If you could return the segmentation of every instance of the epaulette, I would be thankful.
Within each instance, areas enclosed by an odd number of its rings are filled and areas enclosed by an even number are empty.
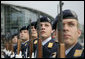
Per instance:
[[[38,40],[36,40],[35,39],[34,44],[37,44]]]
[[[81,55],[83,51],[83,49],[79,50],[80,49],[76,49],[74,55],[74,57],[82,56]]]
[[[53,43],[51,42],[48,43],[48,48],[52,48],[53,47]]]
[[[25,47],[27,44],[28,43],[25,43]]]

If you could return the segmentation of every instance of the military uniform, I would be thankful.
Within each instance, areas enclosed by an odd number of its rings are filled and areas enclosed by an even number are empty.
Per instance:
[[[24,42],[26,43],[21,43],[21,49],[20,49],[22,53],[22,58],[27,58],[29,55],[29,41]],[[16,57],[17,54],[17,43],[14,47],[14,53]],[[14,58],[15,58],[15,57],[14,56]]]
[[[56,56],[57,52],[56,52],[58,49],[58,42],[55,42],[53,39],[51,40],[43,46],[43,58],[53,58],[53,56]]]
[[[20,50],[22,54],[21,53],[22,57],[23,58],[27,58],[29,56],[27,56],[29,53],[28,54],[29,50],[29,41],[25,41],[24,43],[21,43],[20,47],[21,45],[20,49],[21,48]],[[14,47],[14,52],[16,58],[17,52],[17,43]],[[27,30],[29,29],[25,26],[24,26],[20,29],[20,33],[22,30]]]
[[[4,54],[4,58],[9,58],[11,57],[7,55],[9,54]]]
[[[52,58],[55,54],[56,56],[56,52],[58,47],[58,43],[54,41],[55,40],[50,37],[52,36],[47,36],[50,38],[48,38],[43,41],[42,42],[42,56],[43,54],[42,58]],[[42,23],[46,22],[50,23],[52,26],[51,19],[47,18],[49,17],[44,16],[40,18],[40,22],[44,22]],[[37,57],[38,44],[38,40],[37,38],[34,42],[34,45],[35,57]],[[36,25],[38,24],[37,22]],[[41,26],[41,28],[42,28],[42,27]],[[51,33],[50,32],[50,34],[51,34]],[[43,39],[42,38],[42,40],[43,40]]]
[[[70,51],[66,56],[66,58],[84,58],[83,52],[84,54],[82,46],[78,43],[70,50]]]
[[[70,50],[66,55],[66,58],[84,58],[84,52],[82,51],[84,51],[81,45],[77,42],[76,45],[69,48]],[[78,21],[78,17],[76,13],[74,11],[67,9],[69,10],[66,10],[62,11],[63,15],[64,16],[61,18],[65,19],[69,19],[67,20],[72,19],[74,20],[74,19]],[[58,24],[58,21],[60,17],[60,15],[59,13],[53,23],[53,28],[56,29],[56,25]],[[70,48],[71,48],[72,49],[70,49]]]
[[[15,58],[15,57],[17,53],[17,41],[14,45],[13,43],[13,47],[14,57],[11,58]],[[14,33],[12,36],[13,39],[15,37],[13,36],[18,36],[18,33]]]
[[[43,54],[43,58],[53,58],[54,54],[56,56],[57,53],[56,52],[58,48],[58,42],[56,42],[52,39],[51,39],[48,41],[43,45],[43,42],[42,44]],[[37,45],[38,41],[37,38],[34,42],[34,44],[35,54],[37,55],[36,51],[37,49]]]
[[[15,44],[13,45],[14,53],[14,57],[13,57],[14,59],[17,53],[17,44]]]
[[[23,58],[27,58],[29,55],[29,41],[25,41],[27,42],[21,44],[21,46],[22,56]]]

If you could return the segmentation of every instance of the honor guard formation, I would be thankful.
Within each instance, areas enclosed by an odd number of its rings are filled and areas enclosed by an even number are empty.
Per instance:
[[[3,50],[2,57],[3,58],[84,58],[84,47],[82,47],[82,46],[78,41],[79,36],[80,38],[81,32],[81,31],[79,27],[79,23],[78,19],[79,20],[77,15],[73,10],[67,9],[62,11],[56,16],[55,20],[51,21],[47,16],[43,16],[38,19],[36,20],[38,21],[31,22],[31,19],[29,22],[31,23],[27,26],[22,26],[24,27],[20,28],[19,33],[17,33],[13,34],[10,40],[6,41],[5,41],[4,45],[5,43],[4,47],[5,46]]]

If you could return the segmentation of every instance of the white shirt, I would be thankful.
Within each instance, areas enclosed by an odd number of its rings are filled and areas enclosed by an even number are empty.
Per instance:
[[[51,40],[51,37],[48,38],[42,42],[43,47],[47,42]]]
[[[65,55],[67,55],[74,46],[71,46],[70,48],[65,51]]]
[[[28,40],[24,42],[21,43],[24,44],[30,40]]]
[[[47,42],[51,40],[51,37],[48,38],[42,42],[43,47]],[[37,50],[35,52],[35,57],[36,59]]]

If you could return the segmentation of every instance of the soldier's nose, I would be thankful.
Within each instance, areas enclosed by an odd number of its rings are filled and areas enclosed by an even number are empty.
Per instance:
[[[41,27],[41,30],[45,30],[45,27]]]
[[[68,26],[63,26],[63,31],[65,31],[63,32],[68,31],[69,27],[68,29]]]

